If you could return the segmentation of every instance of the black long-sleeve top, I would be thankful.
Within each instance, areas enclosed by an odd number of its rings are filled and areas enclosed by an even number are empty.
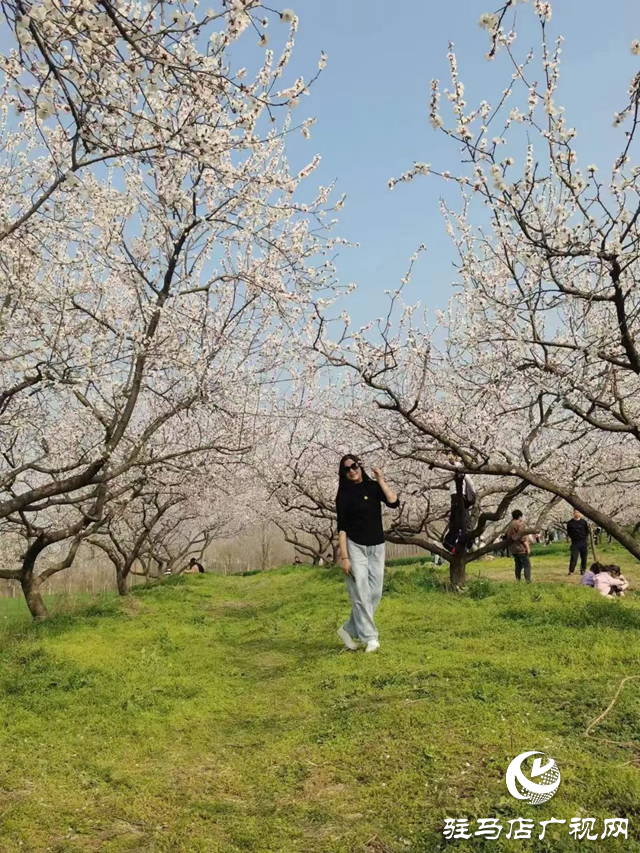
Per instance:
[[[572,519],[567,523],[567,534],[572,543],[582,543],[588,541],[589,532],[589,528],[585,518],[578,519],[580,520]]]
[[[388,501],[379,483],[373,480],[364,480],[360,483],[347,483],[339,489],[336,499],[338,530],[346,532],[348,538],[355,543],[366,546],[382,544],[384,540],[381,506],[383,502],[391,508],[397,508],[399,504],[399,499],[392,503]]]

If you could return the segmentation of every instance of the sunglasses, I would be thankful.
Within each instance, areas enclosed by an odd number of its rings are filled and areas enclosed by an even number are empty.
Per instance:
[[[360,466],[359,463],[355,462],[353,464],[349,465],[344,465],[343,467],[344,471],[348,473],[348,472],[358,470]]]

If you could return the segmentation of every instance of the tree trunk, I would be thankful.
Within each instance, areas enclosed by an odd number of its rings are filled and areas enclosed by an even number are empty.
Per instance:
[[[589,533],[590,543],[594,561],[599,563],[599,558],[597,553],[595,541],[593,531],[591,525],[589,525]]]
[[[466,581],[466,563],[463,555],[456,555],[452,554],[450,558],[450,581],[454,588],[458,588],[464,585]]]
[[[128,592],[126,581],[126,577],[121,570],[116,569],[116,573],[117,589],[120,596],[127,596]]]
[[[35,564],[38,556],[46,546],[46,539],[41,534],[31,545],[27,550],[24,556],[20,572],[20,582],[27,606],[34,620],[39,621],[47,619],[49,615],[40,592],[41,582],[34,575]]]
[[[21,584],[27,606],[34,620],[39,621],[47,619],[49,615],[40,592],[40,584],[33,577],[32,572],[27,572],[21,580]]]

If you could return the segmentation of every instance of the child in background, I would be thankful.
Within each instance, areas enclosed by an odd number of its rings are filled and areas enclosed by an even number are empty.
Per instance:
[[[619,566],[609,566],[609,572],[612,578],[620,584],[618,587],[612,587],[609,594],[615,596],[624,597],[624,591],[629,587],[629,583],[621,573]]]
[[[628,586],[626,580],[621,581],[620,570],[618,566],[612,565],[605,565],[595,577],[594,587],[601,595],[605,597],[617,595],[617,592],[612,592],[612,590],[618,590],[622,592],[624,583]],[[612,571],[616,572],[617,569],[618,578],[613,576]]]
[[[581,585],[586,585],[593,588],[595,585],[595,580],[596,576],[603,570],[604,566],[599,562],[594,562],[591,566],[589,570],[582,576],[580,581]]]

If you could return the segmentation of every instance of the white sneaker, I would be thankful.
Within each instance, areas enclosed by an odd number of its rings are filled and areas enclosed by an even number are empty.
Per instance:
[[[351,650],[357,650],[359,645],[343,627],[340,627],[337,632],[339,637],[347,648]]]
[[[378,640],[372,640],[367,643],[365,650],[365,653],[369,653],[377,651],[380,647],[380,644]]]

